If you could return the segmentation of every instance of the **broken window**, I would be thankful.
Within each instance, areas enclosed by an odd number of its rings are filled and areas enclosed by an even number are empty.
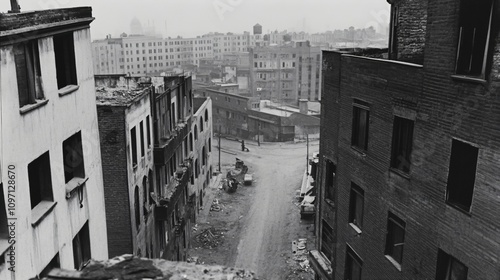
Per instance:
[[[140,121],[140,133],[139,137],[140,135],[141,151],[141,157],[144,157],[145,153],[145,145],[144,134],[144,130],[143,121]]]
[[[362,261],[360,257],[348,246],[347,245],[346,255],[345,268],[344,279],[347,280],[361,280],[362,268]]]
[[[333,256],[333,249],[334,243],[333,232],[333,228],[324,220],[322,220],[321,237],[321,251],[325,256],[327,259],[331,260]]]
[[[140,223],[140,206],[139,191],[139,187],[137,186],[135,186],[134,193],[134,207],[135,221],[136,227],[138,230]]]
[[[58,89],[60,89],[68,85],[77,85],[77,78],[75,56],[74,43],[73,32],[68,32],[62,34],[54,35],[53,39],[55,56],[56,70]]]
[[[468,272],[468,267],[454,257],[439,249],[438,251],[438,255],[436,271],[436,280],[466,280]]]
[[[68,183],[71,179],[76,178],[85,178],[84,158],[82,146],[82,141],[81,132],[78,132],[64,141],[63,144],[63,155],[64,165],[65,183]]]
[[[414,126],[414,121],[396,116],[394,118],[393,131],[392,142],[391,163],[391,167],[402,171],[408,173],[410,169],[410,157],[412,149],[413,130]]]
[[[454,139],[453,138],[452,144],[449,169],[446,194],[446,202],[467,212],[469,212],[471,206],[475,181],[478,152],[478,148],[464,142]]]
[[[136,129],[134,126],[131,130],[131,137],[132,155],[132,161],[134,169],[136,167],[138,162],[137,155],[137,148]]]
[[[39,55],[38,40],[32,40],[27,42],[14,45],[14,57],[15,61],[18,90],[19,100],[19,106],[23,107],[24,105],[36,103],[36,100],[44,100]]]
[[[81,270],[83,266],[91,257],[90,240],[88,224],[88,220],[74,238],[72,242],[73,244],[73,248],[74,266],[76,270]]]
[[[31,209],[35,208],[37,205],[43,201],[53,201],[50,162],[49,152],[47,151],[35,160],[28,164],[28,174],[30,191]]]
[[[147,144],[148,148],[151,147],[151,137],[150,122],[150,118],[148,115],[146,118],[146,124],[147,140]]]
[[[485,74],[486,62],[492,22],[493,8],[494,0],[473,1],[475,0],[461,0],[460,9],[459,35],[456,65],[456,73],[484,78]]]
[[[325,172],[326,172],[325,177],[325,199],[330,199],[328,200],[334,201],[334,183],[336,171],[336,166],[332,161],[328,160],[325,161],[326,165]]]
[[[353,106],[353,114],[352,131],[351,144],[352,146],[361,150],[366,151],[368,147],[368,140],[369,118],[369,104],[360,100],[355,99]]]
[[[351,182],[350,198],[349,213],[349,223],[356,226],[357,228],[362,229],[363,219],[364,197],[364,190],[356,184]]]
[[[405,232],[405,227],[406,223],[402,220],[393,214],[389,212],[388,219],[387,231],[386,236],[386,244],[384,254],[388,257],[400,264],[402,263],[403,251]]]

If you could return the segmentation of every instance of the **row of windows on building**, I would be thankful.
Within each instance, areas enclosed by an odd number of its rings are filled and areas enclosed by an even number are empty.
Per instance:
[[[43,85],[48,83],[42,83],[42,74],[40,62],[39,41],[35,39],[14,45],[14,55],[18,88],[19,104],[20,107],[31,104],[37,103],[37,100],[45,100]],[[70,85],[77,85],[76,63],[75,59],[73,31],[53,36],[53,45],[55,60],[57,86],[59,90]]]
[[[281,68],[295,68],[296,65],[295,62],[283,62],[277,66],[278,68],[281,64]],[[262,61],[260,62],[254,62],[254,68],[268,68],[268,64],[266,62],[262,62]],[[273,65],[271,64],[269,64],[269,68],[273,69]]]
[[[470,212],[475,181],[478,152],[478,148],[466,142],[456,139],[452,139],[451,155],[449,165],[449,169],[446,192],[446,203],[465,212]],[[413,146],[413,142],[414,120],[394,115],[393,124],[392,143],[391,148],[390,169],[404,176],[409,176],[411,164],[411,154]],[[354,149],[364,153],[368,150],[370,114],[370,104],[354,98],[352,125],[351,144]]]
[[[145,136],[144,124],[144,120],[141,120],[139,124],[139,128],[140,150],[140,158],[145,158],[146,146],[148,150],[152,148],[151,141],[150,118],[149,114],[145,120],[146,132]],[[135,171],[138,165],[138,160],[139,156],[137,148],[137,129],[135,125],[130,131],[131,138],[132,160],[132,164]]]
[[[149,42],[147,43],[147,47],[163,46],[172,45],[180,45],[207,44],[211,44],[211,40],[184,40],[182,41],[169,41],[161,42],[163,41]],[[139,42],[135,43],[136,48],[145,47],[146,47],[146,42],[137,43]],[[125,43],[125,48],[134,48],[134,43]]]
[[[405,239],[406,223],[401,219],[391,212],[388,212],[385,245],[383,255],[390,262],[400,271],[402,270],[401,265],[403,261],[403,251],[406,240]],[[437,256],[436,279],[444,279],[448,280],[457,279],[463,280],[467,279],[468,267],[463,263],[442,249],[438,249]],[[362,280],[362,273],[363,261],[359,254],[346,242],[346,252],[344,270],[344,279],[355,280]],[[362,226],[362,217],[357,215],[356,211],[362,211],[363,207],[363,197],[362,190],[352,182],[349,215],[349,223],[360,233],[358,226]],[[333,228],[324,220],[322,220],[322,236],[321,251],[330,260],[333,256],[333,251],[332,247],[333,241]]]

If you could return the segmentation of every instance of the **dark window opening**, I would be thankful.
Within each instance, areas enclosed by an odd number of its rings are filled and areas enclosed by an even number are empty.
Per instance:
[[[402,263],[403,251],[405,233],[405,229],[406,223],[402,220],[393,214],[389,212],[388,221],[385,250],[384,255],[391,257],[395,261],[400,264]]]
[[[131,130],[131,137],[132,155],[132,159],[133,167],[136,167],[138,162],[137,153],[137,144],[136,133],[136,129],[134,126]]]
[[[49,152],[47,152],[28,164],[28,172],[30,191],[31,209],[35,208],[40,202],[45,201],[53,201],[51,177],[50,161]]]
[[[60,89],[68,85],[77,85],[77,78],[75,56],[74,43],[73,32],[70,32],[62,34],[56,35],[53,38],[55,58],[58,89]]]
[[[366,151],[368,147],[368,142],[369,120],[369,107],[362,103],[366,102],[359,102],[358,103],[356,99],[353,108],[353,114],[352,133],[351,142],[352,146],[364,151]]]
[[[391,163],[391,167],[402,171],[408,173],[410,169],[411,159],[410,159],[412,148],[413,131],[414,127],[414,122],[415,121],[395,116],[394,118],[393,131],[392,144]]]
[[[473,196],[476,172],[477,159],[478,155],[478,148],[461,141],[453,139],[451,153],[448,177],[446,196],[447,202],[469,213]]]
[[[360,229],[362,228],[363,220],[364,198],[364,191],[362,188],[355,184],[351,182],[350,200],[349,211],[349,223],[351,223],[356,226]]]
[[[6,208],[3,185],[0,182],[0,239],[4,239],[5,240],[9,238],[8,228]],[[2,265],[0,261],[0,266]]]
[[[139,228],[140,222],[140,206],[139,191],[139,187],[137,186],[135,186],[134,195],[134,209],[136,228]]]
[[[331,161],[326,159],[325,164],[326,162],[325,187],[325,199],[328,199],[334,201],[334,182],[336,174],[336,165]]]
[[[82,141],[81,132],[78,132],[64,141],[63,144],[63,157],[64,163],[65,183],[68,183],[71,179],[76,178],[84,178],[85,176],[84,158],[82,146]]]
[[[194,139],[197,140],[198,138],[198,130],[196,124],[194,127]]]
[[[28,42],[15,45],[14,48],[14,57],[15,61],[18,90],[19,100],[19,106],[23,107],[24,105],[36,103],[36,100],[43,100],[44,98],[42,84],[38,43],[37,39]]]
[[[358,255],[349,247],[347,247],[346,254],[344,280],[361,280],[362,268],[362,261]]]
[[[333,232],[333,228],[324,220],[322,220],[321,239],[321,251],[325,256],[327,259],[331,260],[333,256],[333,249],[334,243]]]
[[[152,170],[149,170],[147,179],[149,184],[149,192],[148,196],[149,202],[150,205],[155,203],[153,196],[155,195],[154,191],[155,193],[154,181],[153,174]]]
[[[142,207],[143,205],[143,211],[144,220],[145,224],[147,220],[148,208],[148,189],[147,178],[145,177],[144,176],[142,184],[143,194],[143,202]]]
[[[436,280],[466,280],[468,272],[468,267],[454,257],[439,249],[438,251],[438,255],[436,271]]]
[[[151,133],[150,122],[150,118],[148,115],[146,118],[146,124],[147,140],[147,144],[148,148],[151,147]]]
[[[73,248],[74,266],[76,270],[81,270],[84,264],[91,258],[90,239],[88,224],[87,221],[82,228],[74,238],[72,244],[73,242]]]
[[[145,145],[144,134],[144,130],[143,121],[141,121],[140,124],[140,133],[139,137],[140,135],[141,151],[141,157],[144,157],[145,153]]]
[[[470,0],[461,0],[460,11],[459,34],[457,55],[456,68],[456,73],[459,74],[484,77],[489,40],[493,11],[493,0],[476,1]]]
[[[202,132],[204,128],[204,126],[203,117],[200,117],[199,126],[200,124],[200,132]]]
[[[195,178],[198,178],[199,170],[199,163],[197,158],[195,161],[195,167],[194,165],[195,171]]]
[[[211,151],[212,146],[211,139],[212,138],[209,138],[208,141],[208,149],[210,153]]]
[[[202,149],[202,166],[205,166],[206,164],[206,150],[205,145]]]
[[[48,277],[48,275],[51,271],[52,269],[56,268],[60,268],[60,264],[59,253],[57,253],[49,263],[41,272],[39,275],[39,279],[44,279],[42,278]]]

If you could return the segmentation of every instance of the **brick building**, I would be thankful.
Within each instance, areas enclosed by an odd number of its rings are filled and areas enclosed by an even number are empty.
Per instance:
[[[78,269],[91,258],[103,260],[108,258],[104,195],[94,84],[91,60],[90,24],[93,20],[90,6],[74,8],[24,12],[0,13],[0,86],[1,138],[0,142],[2,178],[3,186],[0,197],[0,279],[26,279],[45,276],[51,268]],[[16,223],[15,228],[7,229],[6,207],[9,211],[9,224]],[[8,271],[12,266],[16,273]],[[9,250],[9,245],[14,245],[13,250]]]
[[[323,51],[323,77],[322,118],[316,223],[317,249],[310,252],[310,260],[319,279],[499,279],[500,233],[498,185],[500,174],[497,170],[500,144],[499,110],[500,74],[499,30],[500,2],[496,0],[473,2],[468,0],[454,1],[391,1],[391,33],[388,54],[371,50]]]
[[[119,75],[109,76],[95,75],[95,82],[97,97],[97,106],[102,152],[103,171],[106,175],[104,179],[109,253],[112,257],[128,253],[133,253],[140,256],[152,257],[160,255],[154,252],[153,247],[157,248],[153,233],[154,219],[150,206],[155,203],[149,195],[154,191],[154,173],[151,110],[151,101],[152,91],[151,82],[142,78],[127,78]]]

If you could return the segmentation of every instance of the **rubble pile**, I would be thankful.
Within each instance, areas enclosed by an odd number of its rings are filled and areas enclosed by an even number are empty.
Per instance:
[[[218,230],[212,227],[203,231],[194,238],[194,239],[201,247],[209,249],[212,249],[216,247],[221,244],[222,244],[223,240],[223,236],[224,234],[222,230]]]
[[[211,205],[210,210],[210,211],[214,211],[217,212],[222,211],[223,205],[224,204],[220,203],[218,199],[214,199]]]

